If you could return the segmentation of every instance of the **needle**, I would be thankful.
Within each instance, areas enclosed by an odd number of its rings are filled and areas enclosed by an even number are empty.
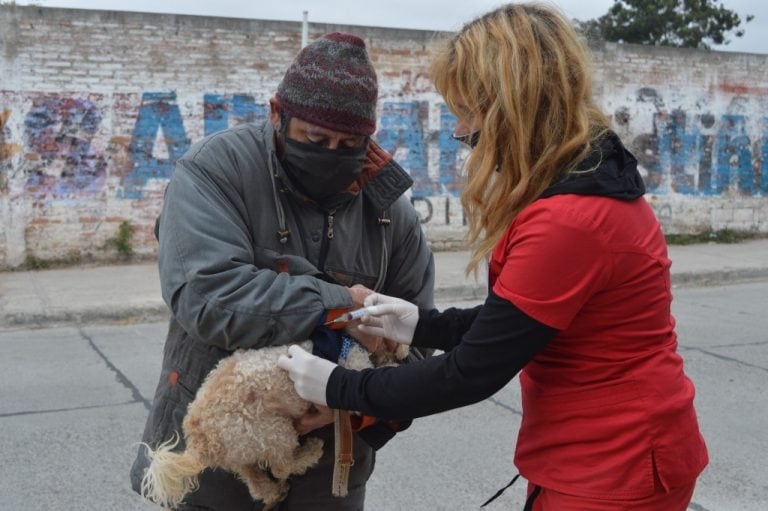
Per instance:
[[[328,325],[346,322],[362,318],[368,311],[368,306],[363,308],[357,309],[343,314],[340,316],[330,321],[325,322],[324,325]]]

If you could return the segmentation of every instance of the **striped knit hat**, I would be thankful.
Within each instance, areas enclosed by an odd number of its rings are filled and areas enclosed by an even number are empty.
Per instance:
[[[375,71],[368,57],[364,41],[355,35],[336,32],[324,35],[301,50],[287,71],[279,86],[276,96],[285,114],[339,132],[360,135],[370,135],[375,131],[376,123],[377,79]]]

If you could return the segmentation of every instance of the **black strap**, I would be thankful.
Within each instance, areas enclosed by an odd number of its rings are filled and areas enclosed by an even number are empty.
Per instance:
[[[540,493],[541,491],[541,486],[536,485],[531,493],[528,497],[525,504],[523,511],[532,511],[533,507],[533,503]]]
[[[514,484],[520,476],[519,472],[507,485],[499,490],[490,498],[483,504],[479,507],[484,507],[496,499],[504,493],[504,491]],[[526,502],[526,511],[529,509]]]

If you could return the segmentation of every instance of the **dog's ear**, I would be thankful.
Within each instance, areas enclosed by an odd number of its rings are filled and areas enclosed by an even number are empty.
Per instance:
[[[397,344],[394,352],[384,349],[379,350],[371,356],[373,362],[376,367],[396,365],[407,358],[410,352],[409,346],[404,344]]]
[[[408,356],[410,351],[410,347],[408,345],[404,344],[398,344],[397,348],[395,352],[395,358],[400,361],[405,360]]]
[[[303,400],[296,392],[293,384],[286,376],[287,384],[274,387],[257,398],[261,398],[264,412],[290,417],[294,419],[300,417],[308,411],[312,405],[307,401]]]

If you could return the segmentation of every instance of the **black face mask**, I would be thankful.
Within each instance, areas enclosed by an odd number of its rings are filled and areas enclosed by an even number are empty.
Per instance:
[[[349,148],[329,149],[311,144],[301,143],[284,136],[284,148],[281,163],[292,182],[305,194],[326,210],[331,210],[335,209],[351,197],[349,193],[344,193],[347,189],[362,173],[367,147],[367,141],[359,147]]]
[[[479,130],[469,134],[458,136],[454,134],[452,136],[453,139],[458,141],[468,146],[473,150],[479,141],[480,132]]]

